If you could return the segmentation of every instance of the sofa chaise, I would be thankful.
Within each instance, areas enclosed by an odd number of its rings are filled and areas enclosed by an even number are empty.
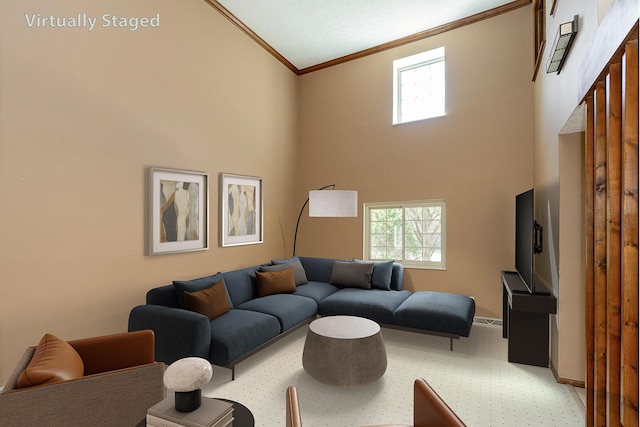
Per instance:
[[[426,291],[414,292],[403,289],[403,266],[392,261],[371,263],[362,261],[309,257],[295,257],[185,281],[175,281],[171,284],[154,288],[147,292],[146,304],[133,307],[129,317],[129,331],[151,329],[156,334],[156,359],[169,364],[181,358],[193,356],[205,358],[215,365],[231,368],[234,380],[236,364],[278,339],[306,324],[318,316],[351,315],[368,318],[386,327],[398,328],[448,337],[452,340],[469,336],[475,313],[475,301],[469,297],[451,293]]]

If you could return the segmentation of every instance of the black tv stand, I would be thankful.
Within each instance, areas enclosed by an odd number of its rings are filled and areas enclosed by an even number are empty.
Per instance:
[[[503,338],[508,338],[508,361],[512,362],[545,367],[549,367],[549,314],[557,313],[557,300],[549,291],[543,288],[532,295],[517,272],[509,271],[501,271],[501,278],[503,289]]]
[[[550,292],[545,288],[542,290],[536,288],[532,294],[528,289],[512,289],[512,293],[523,294],[532,295],[549,296]]]

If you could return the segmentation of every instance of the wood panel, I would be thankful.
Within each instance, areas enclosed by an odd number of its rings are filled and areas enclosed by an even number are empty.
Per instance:
[[[585,232],[586,239],[585,280],[585,313],[586,353],[587,357],[586,364],[586,379],[585,383],[587,407],[592,409],[586,413],[586,427],[594,427],[595,377],[595,349],[593,332],[595,328],[595,307],[594,286],[595,282],[594,263],[594,190],[594,165],[595,139],[594,132],[595,128],[594,97],[590,95],[586,101],[587,119],[585,141]]]
[[[639,115],[638,102],[639,95],[638,84],[638,38],[627,43],[625,50],[625,98],[633,102],[626,102],[624,114],[623,175],[623,227],[622,231],[623,247],[623,269],[622,273],[623,281],[623,300],[622,315],[624,327],[623,332],[623,425],[634,427],[638,426],[639,413],[638,408],[638,350],[639,346],[638,335],[638,300],[639,296],[638,289],[639,270],[638,261],[638,237],[639,233],[638,222],[639,213],[638,204],[638,171],[639,167],[638,156],[638,119]]]
[[[622,68],[620,63],[614,63],[609,68],[609,74],[607,90],[608,97],[607,150],[607,215],[608,221],[607,240],[607,314],[608,329],[607,344],[608,383],[607,387],[609,400],[613,402],[620,402],[621,394],[620,388],[621,378],[621,257],[622,250],[621,243],[621,212],[622,208],[621,195],[622,186],[621,181],[622,133]],[[608,416],[610,425],[620,425],[620,405],[614,405],[610,407]]]
[[[595,127],[594,176],[594,249],[594,264],[595,281],[594,292],[595,302],[594,313],[595,377],[595,403],[596,417],[595,421],[598,426],[606,425],[606,405],[607,323],[607,218],[606,155],[606,83],[602,81],[595,86]]]
[[[587,241],[587,269],[585,277],[585,297],[587,361],[586,385],[587,395],[586,426],[638,426],[638,203],[638,22],[617,51],[613,53],[604,74],[599,76],[585,100],[587,104],[587,116],[585,170],[586,204],[585,217],[585,233]]]

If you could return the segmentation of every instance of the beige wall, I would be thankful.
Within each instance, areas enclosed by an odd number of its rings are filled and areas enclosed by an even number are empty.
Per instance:
[[[534,180],[536,191],[536,218],[545,228],[544,234],[546,241],[544,252],[536,257],[536,273],[551,287],[558,298],[559,315],[551,318],[552,363],[559,377],[564,379],[584,381],[585,360],[584,321],[584,230],[581,226],[584,218],[584,195],[583,178],[581,174],[583,136],[581,132],[563,135],[564,131],[583,95],[579,93],[580,66],[591,44],[603,13],[612,1],[606,0],[565,0],[558,2],[555,15],[546,14],[546,35],[547,43],[542,65],[535,83],[535,156]],[[579,14],[579,31],[562,70],[559,74],[547,74],[544,68],[555,36],[560,24],[572,20],[575,14]],[[548,13],[552,2],[547,2]],[[582,114],[579,109],[575,116]]]
[[[407,288],[454,291],[475,296],[480,316],[501,318],[500,270],[513,268],[514,195],[535,185],[541,188],[538,216],[558,229],[560,187],[558,131],[576,105],[575,71],[597,19],[595,0],[584,6],[581,0],[562,0],[550,28],[580,12],[585,20],[566,70],[558,76],[541,73],[534,87],[532,83],[532,24],[530,7],[444,34],[298,78],[201,0],[143,0],[135,1],[27,0],[0,3],[0,290],[0,382],[6,378],[24,347],[35,343],[45,331],[70,339],[125,330],[130,308],[144,302],[144,293],[152,286],[290,255],[294,223],[307,190],[334,183],[341,189],[358,189],[360,202],[447,198],[447,271],[407,270]],[[150,165],[204,171],[210,174],[210,251],[153,257],[146,256],[147,203],[146,170]],[[391,63],[395,59],[443,45],[447,48],[447,117],[400,126],[391,126]],[[265,244],[219,249],[218,245],[218,174],[224,172],[257,175],[265,181]],[[304,214],[298,241],[298,254],[337,257],[362,256],[362,216],[351,219],[311,219]],[[29,29],[24,13],[61,16],[114,14],[124,16],[161,16],[161,28],[132,32],[120,29]],[[560,375],[578,379],[565,366],[585,358],[567,345]],[[554,338],[557,344],[580,327],[562,314],[560,325],[567,330]],[[549,279],[550,268],[542,264],[539,271]],[[550,203],[552,215],[547,219],[546,206]]]
[[[559,177],[559,226],[558,241],[559,254],[556,269],[559,276],[552,281],[557,283],[555,292],[558,297],[558,314],[552,317],[552,361],[560,378],[583,381],[584,377],[586,358],[584,324],[585,326],[585,303],[584,294],[586,249],[584,235],[585,223],[583,214],[585,202],[584,191],[584,133],[572,133],[565,135],[559,135],[558,141]]]
[[[365,202],[445,198],[447,202],[447,271],[406,269],[406,286],[411,289],[449,291],[476,297],[478,316],[502,318],[500,270],[514,268],[514,218],[515,195],[533,186],[533,88],[531,77],[532,22],[530,8],[522,8],[496,18],[328,69],[302,76],[300,80],[300,110],[301,154],[299,162],[299,199],[303,200],[305,190],[335,183],[339,189],[358,189],[360,206]],[[447,96],[446,117],[392,127],[392,60],[441,46],[446,48]],[[298,254],[319,256],[362,257],[362,209],[358,218],[340,219],[302,218],[298,240]]]
[[[31,1],[0,2],[1,55],[0,76],[0,204],[0,382],[5,379],[26,346],[35,344],[46,331],[67,339],[125,331],[130,308],[143,302],[147,289],[180,278],[188,278],[260,262],[286,254],[280,216],[289,210],[292,200],[297,115],[296,77],[202,0],[191,0]],[[146,169],[151,166],[207,171],[210,179],[210,251],[150,257],[146,255],[147,204]],[[230,248],[218,248],[218,174],[222,172],[256,175],[264,179],[265,244]],[[24,13],[64,16],[110,14],[129,17],[160,15],[160,28],[134,31],[113,28],[79,29],[28,28]]]

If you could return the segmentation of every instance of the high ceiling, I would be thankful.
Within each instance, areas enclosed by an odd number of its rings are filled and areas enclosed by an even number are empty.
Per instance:
[[[298,72],[306,70],[376,48],[383,48],[391,43],[399,43],[406,39],[411,40],[487,18],[532,3],[530,0],[309,0],[205,0],[250,35],[293,70]]]

